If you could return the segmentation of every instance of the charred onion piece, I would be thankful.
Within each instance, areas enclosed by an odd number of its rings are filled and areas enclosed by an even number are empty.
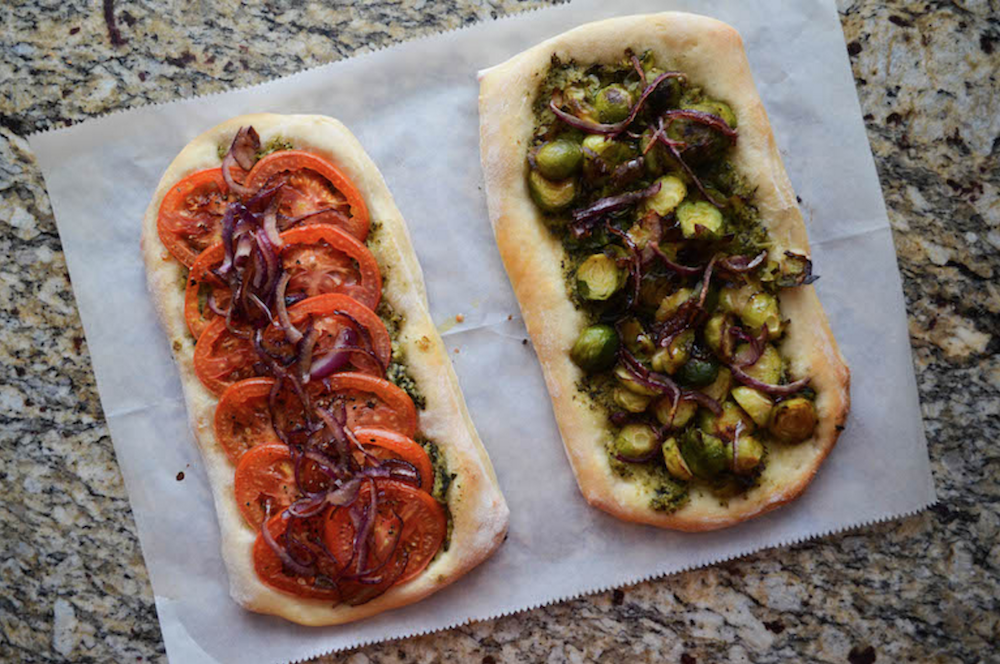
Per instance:
[[[619,123],[605,124],[588,121],[580,118],[559,108],[554,99],[550,102],[549,107],[558,118],[570,126],[579,129],[588,133],[612,135],[618,134],[625,130],[634,120],[640,111],[646,100],[659,84],[668,79],[673,78],[687,79],[683,73],[671,71],[661,74],[647,86],[627,117]]]
[[[743,384],[771,395],[780,396],[787,396],[798,392],[807,386],[810,381],[809,377],[801,379],[785,385],[775,385],[766,383],[758,380],[747,374],[738,366],[730,363],[729,367],[732,373],[733,377]]]

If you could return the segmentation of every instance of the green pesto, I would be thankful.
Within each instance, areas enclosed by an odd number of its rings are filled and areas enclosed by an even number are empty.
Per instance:
[[[255,154],[255,159],[258,160],[277,151],[294,149],[294,145],[290,142],[280,137],[276,137],[263,144]],[[230,148],[231,143],[220,143],[217,147],[217,153],[220,161],[224,159]]]
[[[408,370],[405,351],[398,341],[399,332],[405,320],[404,316],[395,311],[386,300],[382,299],[375,312],[383,322],[389,334],[392,344],[392,352],[389,366],[386,372],[386,379],[393,383],[405,391],[413,401],[418,410],[426,409],[426,399],[420,390],[415,379],[411,376]]]
[[[660,458],[644,463],[631,463],[620,461],[609,448],[609,459],[613,471],[621,477],[640,484],[652,493],[650,500],[651,509],[662,512],[672,512],[680,508],[687,502],[689,495],[688,483],[676,479],[670,476]]]
[[[453,521],[448,504],[447,495],[449,489],[457,474],[449,472],[447,461],[436,443],[421,436],[417,436],[415,440],[422,446],[429,456],[434,472],[434,481],[431,494],[441,505],[445,511],[447,520],[447,533],[441,551],[447,551],[450,545],[453,527]]]

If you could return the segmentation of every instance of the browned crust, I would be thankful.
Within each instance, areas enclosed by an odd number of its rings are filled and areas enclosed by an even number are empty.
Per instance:
[[[583,316],[568,299],[561,266],[564,253],[559,241],[548,232],[527,191],[525,150],[534,128],[533,102],[554,54],[564,61],[613,64],[620,61],[627,46],[640,53],[648,49],[668,68],[683,71],[710,96],[727,101],[737,115],[740,137],[733,155],[734,164],[757,190],[756,202],[779,255],[786,250],[809,255],[806,230],[762,104],[755,87],[740,36],[733,28],[715,19],[684,13],[664,13],[611,19],[588,24],[548,40],[481,74],[480,106],[481,150],[490,214],[498,245],[543,370],[564,445],[583,496],[589,503],[624,520],[685,531],[703,531],[729,526],[770,511],[800,496],[836,442],[849,408],[849,373],[830,330],[828,322],[812,285],[784,291],[779,298],[783,313],[794,321],[780,347],[794,376],[810,375],[817,394],[818,426],[814,438],[794,446],[772,445],[759,486],[724,505],[709,493],[694,487],[689,502],[671,514],[650,509],[648,492],[614,474],[604,447],[613,434],[601,410],[575,387],[583,374],[570,360],[567,352],[583,324]]]
[[[143,220],[142,247],[150,292],[177,361],[191,424],[210,480],[222,538],[222,555],[228,571],[232,598],[249,610],[276,615],[304,625],[333,625],[357,620],[417,601],[450,584],[491,555],[505,537],[509,514],[490,461],[469,415],[446,350],[429,315],[422,274],[404,222],[379,171],[352,134],[340,122],[324,116],[259,114],[236,117],[198,136],[185,147],[164,173]],[[408,367],[427,400],[427,408],[420,413],[420,431],[437,442],[451,472],[458,474],[447,493],[453,528],[449,550],[441,553],[419,577],[359,607],[331,606],[329,602],[305,599],[278,592],[262,583],[253,569],[251,549],[257,533],[243,521],[233,495],[233,466],[214,437],[213,423],[216,398],[202,386],[193,371],[194,340],[187,331],[183,314],[184,269],[166,251],[157,234],[156,222],[159,206],[168,188],[193,171],[220,166],[217,147],[228,143],[242,125],[254,125],[264,144],[276,137],[331,160],[354,182],[366,200],[372,220],[382,225],[377,240],[368,244],[383,271],[391,271],[382,295],[405,318],[398,340],[408,360]]]

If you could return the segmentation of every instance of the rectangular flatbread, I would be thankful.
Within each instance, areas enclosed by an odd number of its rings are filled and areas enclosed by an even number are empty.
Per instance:
[[[723,528],[764,513],[799,497],[833,447],[848,415],[850,376],[806,270],[811,270],[807,233],[737,31],[720,21],[683,12],[615,18],[585,25],[548,40],[480,74],[481,157],[495,237],[545,376],[565,449],[582,494],[589,503],[624,520],[689,531]],[[752,381],[731,380],[764,365],[712,351],[707,326],[720,325],[740,343],[778,349],[780,384],[771,394]],[[616,368],[631,386],[586,371],[571,357],[584,329],[618,347]],[[643,337],[622,332],[634,323],[620,316],[612,332],[608,309],[646,306],[647,289],[661,282],[671,285],[670,296],[654,302],[641,329],[656,342],[642,358],[635,346]],[[757,304],[781,305],[771,330],[753,329],[750,312],[732,298],[751,297],[750,286],[758,287]],[[747,272],[754,254],[732,257],[744,234],[754,235],[752,246],[767,253]],[[667,351],[701,358],[696,366],[672,367]],[[584,268],[585,245],[607,232],[603,253],[596,249]],[[618,268],[619,282],[598,282],[600,264]],[[729,381],[713,403],[703,398],[724,373]],[[626,199],[600,198],[620,178],[633,180],[610,193],[626,192]],[[727,191],[723,175],[735,172],[740,186]],[[621,454],[622,445],[644,451],[640,460]],[[676,426],[687,406],[696,416],[685,426]],[[789,395],[793,379],[808,380],[808,387]],[[795,287],[760,286],[774,277]],[[641,295],[638,304],[628,303],[633,285]],[[681,321],[678,297],[686,304],[680,310],[698,323]],[[607,137],[625,145],[618,157]],[[633,247],[640,274],[630,271]],[[686,324],[693,335],[680,347]],[[701,388],[701,374],[715,382]],[[737,428],[723,426],[730,414]],[[722,304],[710,304],[721,292]]]
[[[357,620],[417,601],[447,586],[491,555],[505,538],[509,513],[487,453],[474,427],[442,341],[430,317],[422,274],[404,221],[380,173],[355,137],[338,120],[316,115],[253,114],[234,118],[209,130],[192,140],[168,167],[153,195],[143,222],[142,248],[149,289],[179,369],[190,421],[211,485],[221,533],[222,551],[234,600],[251,611],[273,614],[303,625],[332,625]],[[266,585],[255,571],[253,549],[261,531],[245,522],[234,494],[234,463],[217,440],[213,420],[219,398],[198,379],[194,361],[196,341],[185,323],[185,290],[189,271],[171,255],[158,233],[158,215],[165,196],[178,182],[205,169],[218,169],[239,129],[252,126],[259,135],[261,145],[305,151],[329,161],[354,184],[365,202],[373,226],[366,245],[377,261],[383,280],[382,301],[392,307],[398,327],[393,342],[392,358],[404,357],[409,379],[416,384],[425,402],[419,413],[418,435],[434,442],[450,484],[441,499],[448,518],[448,540],[419,575],[356,607],[326,599],[304,598]],[[377,568],[369,578],[379,578]]]

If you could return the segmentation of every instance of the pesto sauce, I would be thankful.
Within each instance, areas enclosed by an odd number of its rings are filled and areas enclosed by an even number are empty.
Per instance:
[[[255,154],[255,160],[258,160],[268,155],[278,151],[294,149],[294,145],[290,142],[280,137],[276,137],[271,139],[259,149]],[[217,147],[217,154],[220,160],[224,159],[230,148],[231,143],[220,143]]]
[[[406,363],[405,352],[398,341],[399,332],[405,320],[403,316],[395,311],[386,300],[382,298],[375,312],[383,322],[389,334],[392,344],[392,352],[389,366],[386,371],[386,379],[403,389],[413,401],[418,410],[424,410],[426,406],[426,399],[420,391],[416,381],[409,373]]]
[[[447,551],[449,547],[453,529],[453,521],[448,504],[447,493],[457,474],[449,472],[446,459],[435,442],[418,435],[415,440],[422,446],[429,456],[434,472],[434,481],[431,494],[445,510],[447,522],[447,530],[441,551]]]

